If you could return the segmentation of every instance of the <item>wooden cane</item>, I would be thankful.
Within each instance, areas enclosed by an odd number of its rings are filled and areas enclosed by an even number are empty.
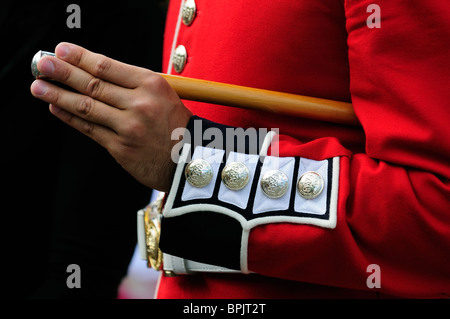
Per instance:
[[[243,108],[257,110],[261,110],[281,114],[343,124],[354,125],[360,125],[360,124],[355,114],[351,103],[279,92],[222,83],[165,74],[161,74],[182,99]]]

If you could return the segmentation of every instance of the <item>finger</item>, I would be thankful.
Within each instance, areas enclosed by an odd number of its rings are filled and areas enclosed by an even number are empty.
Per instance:
[[[57,106],[52,104],[50,104],[49,108],[50,112],[62,121],[68,125],[79,131],[92,139],[102,146],[108,149],[113,142],[117,136],[114,132],[109,129],[102,126],[85,120],[72,114]]]
[[[100,101],[118,108],[123,109],[127,107],[127,104],[130,100],[131,91],[127,89],[105,81],[95,77],[89,73],[83,70],[57,58],[49,56],[46,56],[39,61],[38,66],[39,72],[48,77],[69,86],[82,93]]]
[[[86,120],[109,128],[116,131],[120,124],[120,110],[109,106],[99,101],[87,96],[77,93],[68,91],[43,80],[35,80],[31,86],[31,93],[36,97],[44,101],[58,106],[64,110],[76,116]]]
[[[132,89],[138,87],[144,77],[149,71],[149,70],[117,61],[100,54],[95,53],[76,45],[64,42],[57,45],[55,52],[57,57],[69,63],[86,71],[96,77],[124,87]]]

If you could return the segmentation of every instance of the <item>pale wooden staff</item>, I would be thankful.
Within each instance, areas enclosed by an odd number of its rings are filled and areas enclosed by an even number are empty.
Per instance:
[[[161,74],[182,99],[204,102],[215,104],[238,107],[249,109],[260,110],[281,114],[343,124],[354,125],[360,125],[360,124],[355,114],[351,103],[337,101],[266,90],[221,83],[172,75]]]

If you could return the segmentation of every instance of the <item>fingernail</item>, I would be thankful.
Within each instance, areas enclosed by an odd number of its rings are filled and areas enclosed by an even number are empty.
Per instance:
[[[40,68],[39,68],[41,73],[46,74],[48,75],[53,73],[55,69],[53,62],[48,59],[46,59],[40,63]]]
[[[47,91],[48,86],[46,84],[44,81],[40,80],[41,81],[35,81],[32,85],[32,91],[34,94],[35,95],[40,96],[44,95]]]
[[[59,114],[61,112],[61,108],[58,107],[58,106],[51,104],[50,103],[49,108],[51,113],[54,114]]]
[[[67,45],[63,44],[62,45],[58,45],[55,51],[57,57],[62,58],[66,57],[68,55],[69,51],[69,47]]]

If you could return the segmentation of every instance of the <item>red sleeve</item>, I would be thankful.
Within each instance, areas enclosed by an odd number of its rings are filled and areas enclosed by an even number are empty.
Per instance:
[[[269,276],[342,287],[367,290],[368,266],[374,263],[380,267],[381,292],[408,297],[450,297],[450,98],[449,82],[450,66],[450,7],[447,0],[413,2],[381,0],[377,2],[381,10],[381,28],[368,28],[366,20],[373,13],[366,11],[372,0],[345,0],[347,24],[352,103],[363,127],[367,140],[365,153],[352,154],[344,149],[335,138],[327,138],[303,144],[288,137],[280,136],[278,145],[281,156],[299,156],[319,160],[341,155],[336,229],[330,229],[313,226],[283,223],[261,225],[252,229],[249,236],[248,257],[248,270]]]

